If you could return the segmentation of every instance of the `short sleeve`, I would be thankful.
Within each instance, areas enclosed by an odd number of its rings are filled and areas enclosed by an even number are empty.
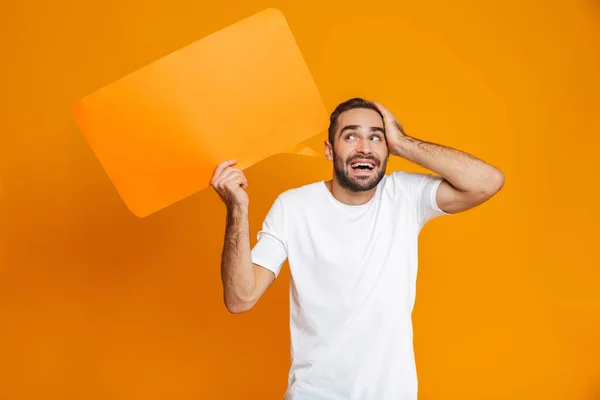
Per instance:
[[[262,228],[257,234],[257,242],[251,251],[252,262],[265,268],[273,272],[277,278],[287,257],[287,250],[285,242],[285,232],[284,228],[285,216],[282,200],[279,196],[272,205],[263,222]]]
[[[417,216],[417,222],[419,229],[424,226],[426,222],[436,217],[449,214],[439,208],[436,199],[437,191],[444,178],[436,175],[401,171],[394,172],[397,183],[405,193],[413,202]]]

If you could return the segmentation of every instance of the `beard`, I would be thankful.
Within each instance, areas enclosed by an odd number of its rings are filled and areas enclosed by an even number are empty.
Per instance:
[[[359,156],[354,156],[345,160],[334,153],[334,172],[337,179],[341,186],[354,192],[368,191],[376,187],[383,178],[385,174],[387,162],[387,157],[382,164],[379,159],[374,156],[367,156],[363,157]],[[352,168],[350,165],[356,160],[361,158],[368,159],[375,162],[376,164],[373,171],[368,176],[352,176],[350,172]]]

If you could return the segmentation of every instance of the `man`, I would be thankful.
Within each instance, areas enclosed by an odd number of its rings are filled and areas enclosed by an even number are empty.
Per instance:
[[[284,261],[288,259],[291,273],[290,320],[292,360],[285,400],[417,400],[418,384],[413,350],[411,314],[414,306],[417,269],[417,237],[425,223],[435,217],[465,211],[485,202],[501,189],[504,183],[503,172],[492,166],[463,152],[408,136],[393,115],[380,104],[356,98],[340,104],[331,115],[328,139],[325,143],[325,155],[334,165],[333,178],[286,191],[279,195],[266,216],[255,247],[251,250],[249,241],[247,181],[242,172],[232,167],[234,160],[222,163],[215,170],[212,184],[227,206],[227,226],[222,258],[222,273],[225,306],[232,313],[246,312],[252,308],[278,275]],[[385,176],[388,154],[403,157],[440,175],[395,171]]]

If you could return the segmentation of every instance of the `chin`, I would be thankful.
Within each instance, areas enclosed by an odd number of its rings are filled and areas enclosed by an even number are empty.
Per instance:
[[[348,170],[344,170],[341,174],[336,172],[336,174],[341,185],[352,191],[356,192],[360,192],[367,191],[374,189],[379,183],[382,179],[384,175],[384,170],[373,171],[371,174],[362,176],[352,176],[352,171]]]
[[[352,186],[349,188],[357,192],[367,191],[371,190],[375,188],[379,182],[378,180],[365,180],[361,181],[356,181],[352,182]]]

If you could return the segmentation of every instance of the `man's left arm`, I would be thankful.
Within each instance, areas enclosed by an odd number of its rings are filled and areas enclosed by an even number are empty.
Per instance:
[[[497,168],[473,156],[462,151],[445,146],[424,141],[404,135],[390,149],[390,153],[404,158],[432,171],[444,178],[437,191],[436,200],[438,207],[442,210],[451,214],[461,212],[476,207],[494,196],[504,186],[504,174]]]
[[[497,168],[465,152],[445,146],[420,140],[405,134],[403,128],[390,111],[375,101],[374,103],[383,114],[388,147],[390,154],[402,157],[434,172],[444,178],[437,191],[436,200],[438,207],[447,213],[457,213],[476,207],[494,196],[504,186],[504,174]]]

